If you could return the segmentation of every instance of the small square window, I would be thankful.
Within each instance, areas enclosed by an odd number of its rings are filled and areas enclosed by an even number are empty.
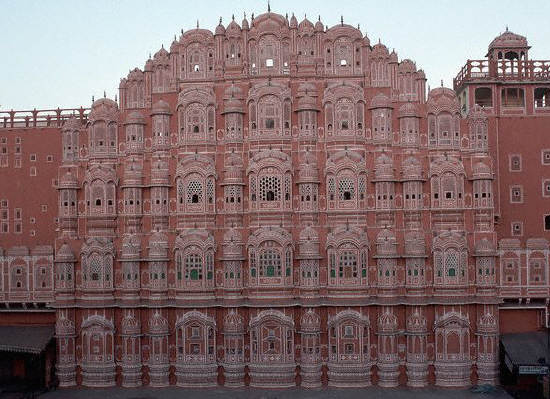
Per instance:
[[[42,204],[41,207],[41,212],[47,212],[47,206],[46,204]]]
[[[37,155],[35,154],[30,154],[30,160],[31,162],[35,162],[37,159]]]
[[[4,199],[5,200],[1,200],[0,204],[2,208],[8,207],[8,201]]]
[[[520,186],[511,186],[510,189],[510,202],[513,203],[521,203],[523,202],[522,187]]]
[[[36,235],[36,231],[35,230],[31,230],[30,232],[30,236],[34,236],[33,237]]]
[[[16,137],[15,142],[16,144],[20,144],[21,142],[21,138],[20,137]]]
[[[542,193],[543,197],[550,197],[550,179],[544,179],[542,182]]]
[[[523,234],[523,223],[521,222],[512,222],[511,225],[511,235],[514,236],[522,236]]]
[[[266,60],[266,67],[272,67],[274,66],[274,62],[273,59],[269,58],[267,59]]]
[[[510,154],[509,157],[509,170],[513,172],[517,172],[522,170],[522,159],[520,154]]]
[[[31,167],[30,170],[30,176],[37,176],[37,171],[36,167]]]
[[[53,155],[48,155],[46,159],[48,163],[49,162],[53,162]]]

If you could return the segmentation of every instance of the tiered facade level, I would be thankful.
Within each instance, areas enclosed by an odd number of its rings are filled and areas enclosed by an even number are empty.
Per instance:
[[[532,174],[550,163],[550,149],[542,151],[542,130],[550,111],[548,64],[528,60],[526,39],[507,31],[491,44],[488,61],[469,62],[451,89],[440,87],[426,94],[424,73],[410,60],[400,60],[381,43],[373,45],[358,29],[342,23],[331,28],[270,13],[215,27],[215,32],[198,28],[188,31],[121,81],[118,102],[102,97],[89,109],[5,114],[0,131],[0,174],[3,188],[11,181],[20,188],[2,192],[0,228],[5,248],[1,253],[0,294],[5,304],[46,304],[56,309],[57,373],[61,386],[208,386],[303,387],[426,386],[464,387],[474,383],[495,384],[498,378],[498,334],[531,311],[504,310],[508,298],[524,297],[514,309],[548,299],[548,234],[540,220],[550,182],[541,187]],[[525,122],[533,125],[537,139],[514,142],[504,129],[523,129]],[[525,190],[520,211],[513,183]],[[479,92],[492,94],[490,103],[479,101]],[[542,159],[531,159],[530,146],[535,146]],[[501,52],[509,39],[520,43]],[[520,172],[531,167],[528,180]]]

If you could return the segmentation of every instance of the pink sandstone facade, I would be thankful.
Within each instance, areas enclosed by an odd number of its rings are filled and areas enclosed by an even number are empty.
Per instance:
[[[527,39],[507,31],[491,42],[486,60],[468,61],[455,80],[454,90],[442,87],[426,92],[424,72],[380,43],[374,44],[356,28],[343,23],[331,27],[270,12],[224,26],[220,23],[215,30],[189,29],[121,81],[118,100],[99,98],[87,109],[0,113],[0,267],[0,299],[4,310],[17,309],[23,323],[36,323],[32,310],[54,308],[57,349],[56,372],[61,386],[208,386],[302,387],[427,386],[461,387],[498,382],[498,332],[535,330],[545,325],[549,294],[548,268],[550,217],[550,148],[546,136],[550,119],[550,62],[529,60]]]

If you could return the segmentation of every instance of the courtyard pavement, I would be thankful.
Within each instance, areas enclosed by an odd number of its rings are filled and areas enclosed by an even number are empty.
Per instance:
[[[255,389],[251,388],[229,389],[216,388],[208,389],[187,389],[174,387],[164,388],[117,388],[91,389],[82,388],[68,389],[61,389],[40,395],[40,399],[71,399],[76,398],[91,399],[211,399],[223,397],[225,399],[285,399],[289,398],[308,399],[330,399],[345,398],[356,399],[433,399],[437,398],[454,399],[512,399],[502,388],[497,388],[489,393],[476,393],[471,390],[464,390],[431,388],[417,389],[397,388],[393,389],[374,387],[359,389],[303,389],[297,388],[274,390]]]

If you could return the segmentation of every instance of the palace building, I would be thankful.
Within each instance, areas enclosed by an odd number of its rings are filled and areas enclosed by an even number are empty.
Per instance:
[[[342,21],[329,29],[322,23],[269,13],[217,26],[213,32],[198,27],[187,31],[121,80],[117,99],[99,98],[88,108],[0,112],[0,351],[11,352],[12,363],[0,365],[29,374],[29,361],[17,357],[27,346],[44,356],[46,380],[53,369],[61,387],[81,386],[286,387],[442,386],[453,387],[499,383],[499,334],[537,331],[547,326],[549,292],[550,186],[550,61],[530,60],[527,39],[507,30],[491,42],[485,59],[469,60],[456,77],[453,89],[440,87],[427,92],[424,71]],[[30,331],[25,339],[5,345],[1,330],[24,325]],[[45,345],[54,336],[55,356]]]

